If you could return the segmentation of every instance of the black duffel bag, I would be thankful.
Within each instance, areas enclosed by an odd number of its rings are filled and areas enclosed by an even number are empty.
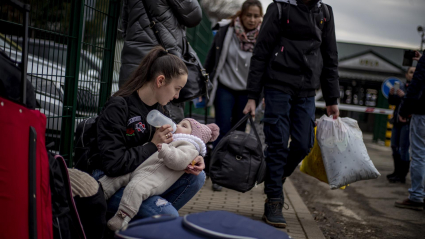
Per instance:
[[[209,98],[209,92],[212,90],[213,86],[209,80],[209,76],[206,72],[201,63],[196,53],[190,45],[190,44],[186,42],[186,48],[183,55],[182,59],[185,64],[188,70],[188,77],[186,85],[182,88],[179,94],[179,98],[172,101],[178,103],[188,101],[201,96],[205,95],[208,100]]]
[[[227,188],[242,192],[248,191],[258,184],[262,183],[264,179],[266,168],[262,145],[251,116],[247,114],[224,136],[215,148],[212,154],[210,165],[210,176],[213,182]],[[236,131],[236,128],[249,119],[252,130],[254,130],[255,136],[241,131]]]

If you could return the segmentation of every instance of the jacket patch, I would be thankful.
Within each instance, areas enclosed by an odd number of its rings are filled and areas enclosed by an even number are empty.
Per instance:
[[[137,117],[130,118],[128,121],[127,125],[131,125],[129,124],[139,121],[141,121],[141,116],[135,116]]]
[[[127,128],[126,133],[127,136],[134,136],[135,134],[135,132],[134,134],[135,130],[131,128]]]
[[[142,123],[142,122],[138,122],[140,123],[135,124],[135,130],[139,131],[137,132],[142,132],[142,134],[145,130],[146,129],[145,124]]]

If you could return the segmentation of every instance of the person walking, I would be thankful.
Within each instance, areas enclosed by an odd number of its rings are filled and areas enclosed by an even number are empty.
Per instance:
[[[214,29],[218,30],[216,34],[212,45],[206,58],[205,67],[211,78],[214,85],[210,98],[209,105],[214,104],[215,110],[215,123],[221,128],[221,134],[213,144],[214,148],[225,134],[237,123],[244,117],[243,110],[248,100],[248,93],[246,89],[248,73],[253,50],[260,29],[263,12],[261,2],[257,0],[247,0],[242,4],[241,9],[233,16],[218,23]],[[221,191],[221,186],[213,183],[213,191]],[[245,132],[246,122],[236,129]]]
[[[315,97],[316,89],[321,87],[326,104],[327,114],[336,119],[339,115],[337,100],[340,96],[339,89],[338,62],[333,12],[331,7],[324,4],[319,0],[275,0],[267,9],[252,57],[247,86],[248,96],[248,102],[243,112],[255,115],[256,103],[258,103],[263,89],[265,99],[264,128],[265,140],[268,147],[265,151],[267,171],[265,181],[265,192],[267,196],[264,211],[263,220],[267,223],[276,227],[286,227],[286,222],[282,212],[284,201],[282,185],[286,178],[291,175],[299,163],[309,152],[314,143]],[[288,142],[291,135],[291,143],[288,148]]]
[[[407,88],[411,81],[416,68],[414,67],[409,67],[409,68],[405,75],[406,82],[400,85],[400,88],[396,90],[391,87],[388,99],[388,104],[397,106],[394,110],[392,121],[393,127],[391,137],[391,146],[393,154],[394,168],[394,173],[387,175],[387,179],[388,179],[390,183],[396,183],[398,182],[405,183],[405,179],[409,171],[410,163],[409,149],[410,145],[409,132],[410,122],[410,118],[405,122],[400,122],[398,117],[400,108],[401,101],[405,94]]]
[[[119,86],[122,87],[136,69],[142,60],[154,46],[161,45],[169,52],[181,58],[182,54],[186,51],[186,27],[194,27],[200,23],[202,19],[202,11],[198,1],[191,1],[177,0],[173,1],[165,0],[124,0],[122,11],[122,32],[124,40],[124,44],[121,55],[121,66],[119,76]],[[169,103],[166,108],[169,112],[170,117],[176,122],[180,122],[184,117],[184,103]],[[159,42],[155,35],[161,36],[161,42]],[[155,22],[149,20],[149,14]],[[156,34],[152,29],[155,24]]]
[[[408,198],[403,201],[396,201],[395,204],[396,207],[418,210],[424,210],[425,186],[425,107],[422,106],[425,104],[425,59],[417,50],[413,59],[418,61],[414,75],[401,104],[399,114],[399,120],[402,122],[407,122],[407,118],[411,115],[410,130],[411,164],[410,163],[411,186],[408,191],[410,195]]]

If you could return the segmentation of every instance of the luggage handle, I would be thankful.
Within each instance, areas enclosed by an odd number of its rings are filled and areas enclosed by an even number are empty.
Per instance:
[[[250,114],[248,113],[227,133],[223,137],[222,139],[226,138],[229,134],[236,130],[237,126],[238,127],[248,119],[249,119],[251,126],[251,127],[254,131],[256,137],[259,144],[260,150],[263,151],[263,149],[261,141],[259,136],[256,130],[254,123]],[[264,174],[259,171],[263,168],[264,168],[265,161],[264,154],[261,158],[261,162],[257,173],[256,183],[258,184],[264,181]],[[215,156],[217,149],[222,143],[221,141],[220,141],[215,148],[212,153],[211,161],[210,162],[210,168],[216,161],[214,156]]]
[[[230,133],[234,131],[243,123],[249,119],[251,126],[251,127],[254,131],[254,133],[256,137],[258,142],[261,149],[262,151],[262,144],[259,136],[255,127],[254,123],[250,114],[248,113],[230,130],[223,138],[224,138],[230,134]]]

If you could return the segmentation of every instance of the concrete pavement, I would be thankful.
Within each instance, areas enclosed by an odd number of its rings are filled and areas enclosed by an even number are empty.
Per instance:
[[[263,192],[263,184],[258,185],[248,192],[242,193],[225,188],[220,192],[216,192],[212,190],[212,181],[208,179],[203,187],[198,194],[181,209],[179,211],[181,216],[192,213],[214,210],[222,210],[231,212],[251,218],[255,220],[260,220],[263,214],[264,204],[266,196]],[[288,233],[292,238],[299,239],[311,238],[318,239],[323,239],[324,237],[311,214],[304,203],[290,180],[287,180],[284,185],[285,201],[288,205],[288,210],[282,210],[287,221],[288,225],[286,229],[279,229]]]

